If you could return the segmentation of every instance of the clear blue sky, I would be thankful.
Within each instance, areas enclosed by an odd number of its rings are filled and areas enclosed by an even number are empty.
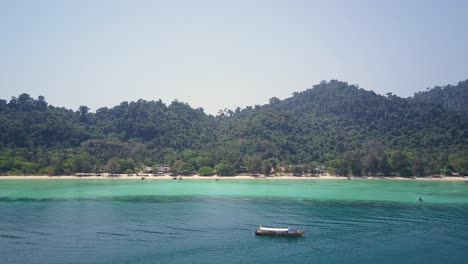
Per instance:
[[[0,0],[0,98],[7,99],[25,92],[33,96],[44,95],[50,104],[76,109],[84,104],[93,109],[138,99],[155,100],[160,99],[169,104],[174,98],[188,103],[193,107],[203,107],[207,113],[215,113],[220,109],[267,103],[270,97],[286,98],[296,91],[302,91],[323,80],[339,79],[382,94],[389,92],[405,97],[429,87],[457,82],[468,78],[468,1],[329,1],[242,1],[203,0],[191,1],[120,1],[112,0],[42,1]]]

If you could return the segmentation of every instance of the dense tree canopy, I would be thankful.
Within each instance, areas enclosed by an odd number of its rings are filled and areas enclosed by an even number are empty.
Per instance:
[[[455,172],[468,174],[468,81],[464,81],[455,86],[437,87],[418,93],[407,99],[390,94],[383,96],[340,81],[331,80],[282,100],[275,97],[270,99],[269,104],[241,109],[220,111],[218,116],[206,115],[202,108],[194,109],[185,103],[174,101],[169,106],[160,101],[148,101],[124,102],[112,108],[102,107],[93,113],[87,106],[82,106],[76,111],[49,105],[41,95],[35,100],[27,94],[12,97],[10,101],[0,100],[0,174],[69,174],[79,172],[92,172],[131,173],[162,164],[170,166],[177,172],[200,172],[207,175],[217,172],[223,175],[230,175],[243,172],[256,173],[292,172],[296,174],[313,173],[320,167],[332,173],[344,175],[396,175],[400,176],[427,175]]]

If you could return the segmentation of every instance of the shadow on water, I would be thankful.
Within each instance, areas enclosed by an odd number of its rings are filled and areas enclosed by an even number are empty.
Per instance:
[[[307,234],[304,234],[304,236],[297,237],[291,236],[263,236],[255,235],[255,233],[252,233],[252,236],[254,236],[254,242],[257,243],[262,243],[260,244],[268,248],[268,245],[272,245],[276,244],[292,246],[296,245],[300,245],[306,243],[308,239],[307,238]]]
[[[159,234],[164,235],[168,234],[177,235],[180,233],[171,232],[155,231],[150,230],[138,229],[134,230],[130,229],[126,231],[139,232],[153,234]]]
[[[44,198],[16,197],[0,197],[0,203],[21,202],[36,202],[41,203],[95,201],[96,202],[114,202],[137,203],[166,203],[189,202],[209,201],[210,203],[217,202],[230,202],[235,201],[241,203],[257,203],[260,205],[279,205],[277,204],[297,205],[324,206],[324,205],[347,206],[369,207],[377,206],[381,208],[392,207],[417,207],[421,208],[427,206],[433,206],[440,207],[453,206],[468,207],[467,203],[432,203],[428,201],[419,202],[417,199],[413,202],[385,201],[375,201],[369,200],[365,201],[359,200],[329,200],[311,199],[288,197],[268,197],[246,196],[220,196],[198,195],[171,196],[151,195],[123,195],[125,196],[93,197],[88,197],[84,198],[78,197]]]
[[[117,236],[131,236],[128,234],[117,233],[107,232],[96,232],[96,234],[104,235]]]
[[[25,237],[10,235],[4,234],[0,234],[0,238],[16,239],[25,239]]]

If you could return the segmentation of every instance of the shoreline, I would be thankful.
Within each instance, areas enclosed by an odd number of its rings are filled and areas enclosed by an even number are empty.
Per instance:
[[[0,180],[53,180],[58,179],[62,180],[73,179],[79,179],[106,180],[110,179],[121,180],[140,180],[143,178],[147,180],[172,180],[180,177],[184,180],[219,180],[223,179],[228,180],[397,180],[420,181],[464,181],[468,182],[468,177],[458,176],[423,177],[414,177],[410,178],[400,177],[363,176],[359,177],[337,176],[328,175],[314,176],[252,176],[247,175],[231,176],[198,176],[200,175],[186,176],[154,175],[146,175],[132,176],[122,175],[110,176],[106,175],[100,176],[54,176],[40,175],[36,176],[26,175],[21,175],[17,176],[0,176]]]

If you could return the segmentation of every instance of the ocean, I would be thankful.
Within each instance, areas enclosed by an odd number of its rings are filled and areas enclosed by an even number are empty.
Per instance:
[[[468,259],[468,184],[461,182],[375,180],[235,180],[224,179],[218,180],[89,180],[85,179],[69,180],[0,180],[0,263],[361,263],[466,263]],[[254,232],[260,224],[269,227],[295,227],[305,230],[305,237],[255,237]]]

